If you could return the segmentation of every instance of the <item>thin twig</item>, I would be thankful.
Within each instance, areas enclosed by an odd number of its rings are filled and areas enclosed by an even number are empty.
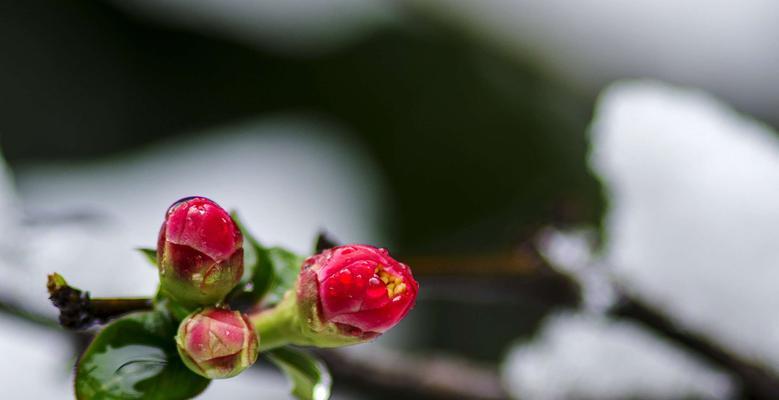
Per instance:
[[[621,300],[610,311],[610,315],[636,321],[660,336],[671,341],[722,369],[738,379],[742,393],[738,398],[771,400],[779,398],[779,380],[773,372],[766,368],[745,360],[713,343],[706,338],[688,331],[674,323],[671,319],[652,307],[626,294],[621,294]]]
[[[134,311],[151,310],[153,306],[151,298],[117,298],[91,299],[89,293],[72,287],[58,274],[51,274],[48,280],[47,286],[52,303],[60,310],[59,321],[63,327],[73,330],[84,330],[95,324],[103,324],[110,320]]]
[[[317,350],[316,352],[330,367],[337,381],[347,381],[358,386],[368,388],[373,392],[398,395],[395,398],[412,398],[462,400],[501,400],[510,398],[502,385],[496,369],[484,367],[462,359],[438,355],[416,356],[395,351],[374,348],[363,357],[360,352],[340,350]]]

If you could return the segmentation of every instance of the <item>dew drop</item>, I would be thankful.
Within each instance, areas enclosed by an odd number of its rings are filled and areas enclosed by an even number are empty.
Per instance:
[[[339,272],[338,281],[344,285],[350,285],[352,284],[353,278],[351,273],[348,269],[344,269]]]
[[[369,280],[368,284],[368,288],[366,291],[366,296],[371,299],[377,299],[382,297],[386,295],[387,291],[385,286],[380,279],[374,276]]]

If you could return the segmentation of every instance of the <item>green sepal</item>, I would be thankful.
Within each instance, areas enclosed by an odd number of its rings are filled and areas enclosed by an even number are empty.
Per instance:
[[[166,294],[163,290],[159,290],[154,299],[156,308],[164,310],[176,321],[180,321],[193,312],[203,307],[202,306],[194,305],[185,305],[176,301]]]
[[[323,229],[321,229],[317,234],[314,245],[314,253],[318,254],[326,250],[339,246],[339,241],[329,232]]]
[[[378,335],[373,333],[356,335],[345,332],[340,325],[330,322],[324,322],[319,318],[314,304],[307,304],[299,303],[295,288],[287,291],[282,301],[274,307],[250,316],[255,329],[261,337],[260,344],[260,351],[263,352],[281,347],[289,344],[301,346],[311,346],[323,348],[340,347],[363,343],[373,339]]]
[[[157,260],[157,251],[156,249],[148,248],[136,248],[136,250],[140,252],[150,264],[156,268],[158,267]]]

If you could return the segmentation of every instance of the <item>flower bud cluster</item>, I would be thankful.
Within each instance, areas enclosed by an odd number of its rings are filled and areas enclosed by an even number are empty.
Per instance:
[[[303,261],[295,286],[286,293],[281,302],[249,316],[225,308],[225,298],[241,280],[243,273],[243,237],[238,226],[228,213],[213,201],[202,197],[190,197],[176,202],[167,211],[159,234],[157,250],[161,295],[190,313],[180,322],[176,343],[182,361],[195,373],[211,379],[227,378],[236,375],[254,363],[260,350],[290,344],[332,347],[358,343],[373,339],[398,324],[414,305],[419,287],[408,266],[392,258],[387,250],[367,245],[347,245],[330,248]]]

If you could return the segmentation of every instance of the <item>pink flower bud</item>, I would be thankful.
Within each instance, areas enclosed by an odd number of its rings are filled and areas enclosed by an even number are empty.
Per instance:
[[[259,349],[259,339],[247,317],[238,312],[217,308],[208,308],[190,315],[181,322],[176,339],[178,350],[183,362],[194,372],[209,379],[219,379],[235,376],[253,364],[257,360]]]
[[[227,212],[214,202],[202,197],[193,197],[183,199],[173,204],[168,210],[159,235],[157,253],[162,288],[165,293],[181,303],[192,305],[204,305],[218,303],[239,281],[243,273],[243,239],[239,228]]]
[[[403,319],[414,305],[419,285],[413,278],[410,268],[392,258],[386,250],[366,245],[347,245],[333,248],[311,257],[304,262],[299,279],[297,297],[304,313],[316,311],[316,315],[307,315],[308,320],[315,318],[325,324],[331,323],[336,325],[341,335],[356,336],[367,339],[381,334],[394,326]]]

